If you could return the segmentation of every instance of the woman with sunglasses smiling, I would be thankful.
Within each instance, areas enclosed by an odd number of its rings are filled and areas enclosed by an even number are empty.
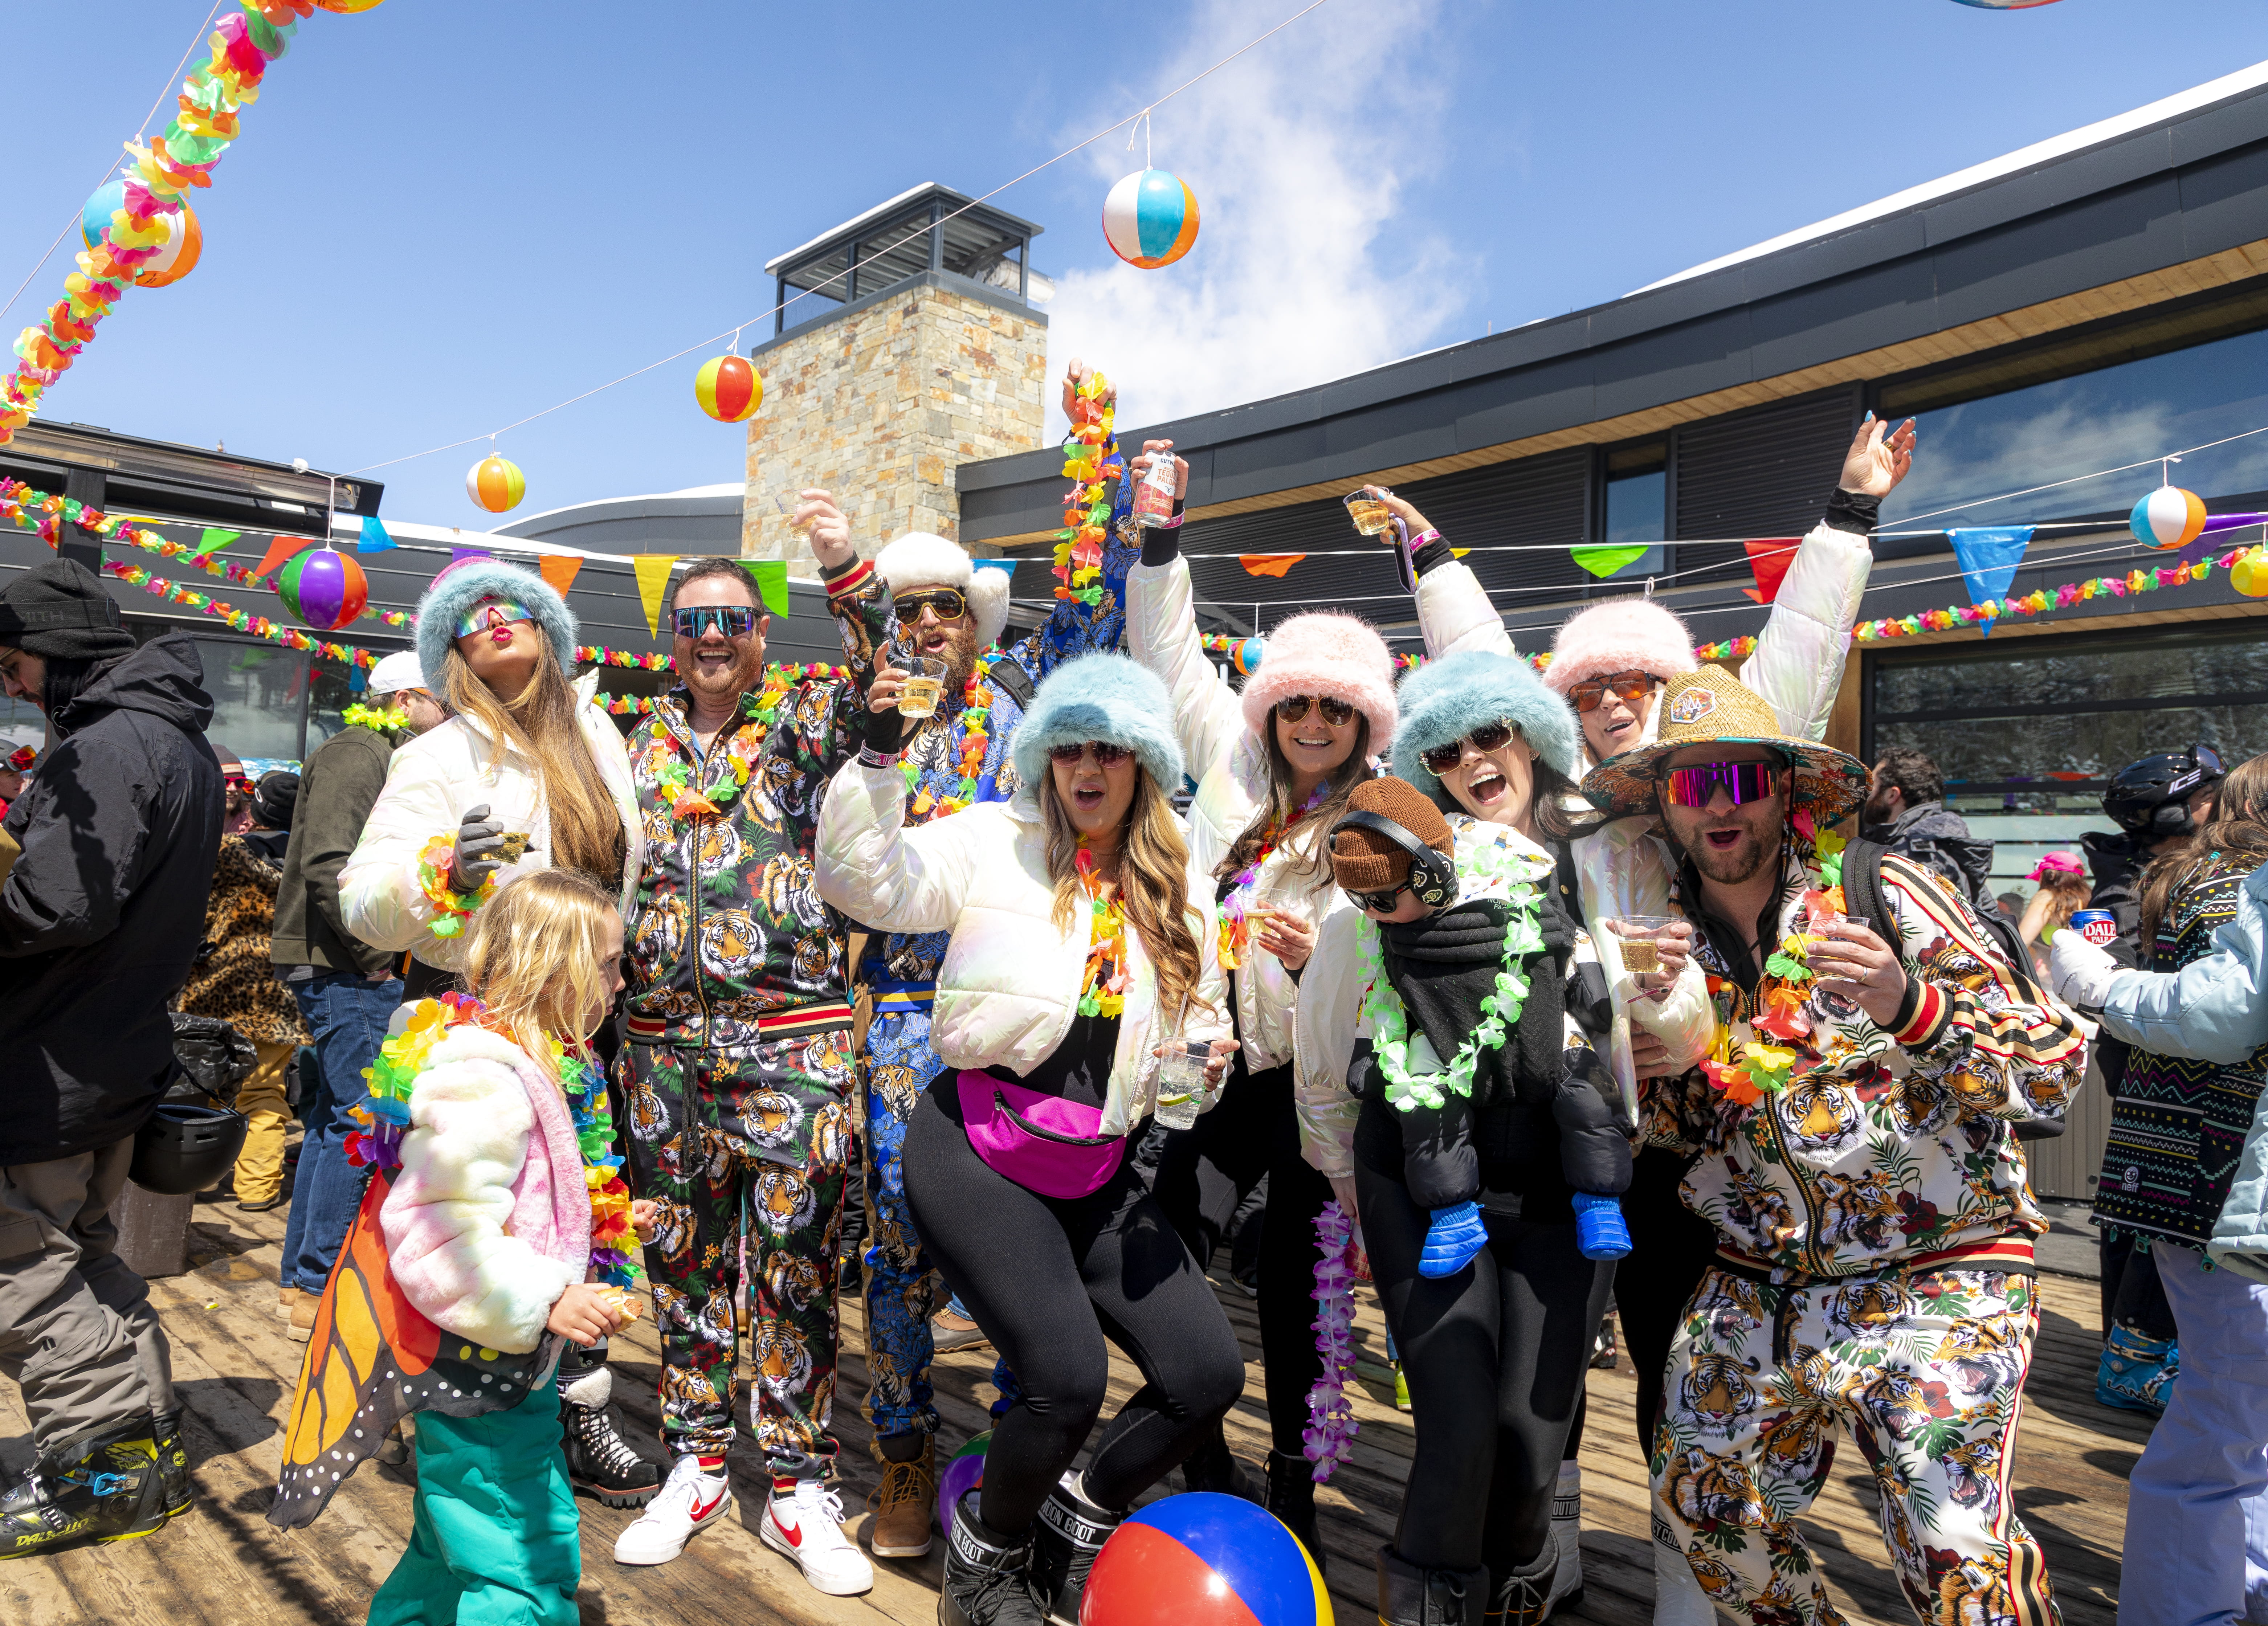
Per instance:
[[[1210,897],[1167,798],[1184,774],[1160,680],[1120,655],[1097,652],[1064,663],[1039,688],[1013,742],[1019,792],[909,829],[895,710],[877,711],[865,751],[832,780],[819,821],[816,886],[829,904],[880,931],[950,933],[936,983],[930,1040],[949,1070],[922,1094],[908,1122],[902,1153],[906,1196],[927,1251],[1017,1377],[1020,1394],[995,1426],[982,1484],[954,1509],[939,1618],[944,1626],[1036,1626],[1049,1615],[1075,1622],[1087,1567],[1137,1497],[1180,1462],[1241,1393],[1242,1356],[1218,1300],[1127,1155],[1164,1093],[1199,1093],[1201,1109],[1216,1100],[1233,1050]],[[1083,1474],[1071,1470],[1106,1399],[1108,1339],[1128,1353],[1146,1380],[1105,1429]],[[1197,1078],[1166,1078],[1161,1054],[1190,1042]]]
[[[1352,1165],[1341,1156],[1312,1166],[1300,1150],[1324,1137],[1324,1126],[1293,1093],[1293,1023],[1300,975],[1326,916],[1346,906],[1333,880],[1324,839],[1356,788],[1374,776],[1370,757],[1394,735],[1392,658],[1369,625],[1344,613],[1307,613],[1285,619],[1266,637],[1264,660],[1238,695],[1216,672],[1201,648],[1188,564],[1179,557],[1175,528],[1145,531],[1142,563],[1128,573],[1129,651],[1167,683],[1179,740],[1198,784],[1188,814],[1191,850],[1222,903],[1221,960],[1230,974],[1241,1057],[1220,1112],[1168,1140],[1156,1188],[1199,1260],[1208,1263],[1239,1204],[1266,1175],[1270,1182],[1257,1293],[1272,1440],[1266,1494],[1269,1507],[1317,1555],[1311,1469],[1302,1452],[1307,1394],[1321,1372],[1310,1324],[1314,1218],[1335,1193],[1353,1215]],[[1249,1475],[1214,1438],[1185,1468],[1187,1488],[1250,1495]],[[1132,477],[1172,452],[1171,442],[1147,442]],[[1186,488],[1187,465],[1175,459],[1176,489]]]

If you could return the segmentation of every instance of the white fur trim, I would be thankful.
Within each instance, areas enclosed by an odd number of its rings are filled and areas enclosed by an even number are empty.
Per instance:
[[[915,532],[903,534],[883,548],[874,557],[874,568],[895,594],[922,586],[968,587],[975,570],[968,555],[960,546],[932,533]]]
[[[560,1390],[561,1398],[566,1402],[593,1409],[601,1408],[608,1403],[611,1394],[611,1368],[602,1365]]]
[[[971,580],[966,589],[976,622],[976,643],[980,650],[996,645],[1005,628],[1010,605],[1011,572],[982,567],[973,570]]]

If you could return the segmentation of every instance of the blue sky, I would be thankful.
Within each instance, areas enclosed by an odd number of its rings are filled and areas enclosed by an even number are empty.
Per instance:
[[[1014,0],[799,8],[704,0],[654,8],[492,0],[388,0],[373,11],[304,23],[199,205],[207,243],[200,269],[173,289],[134,291],[48,400],[47,417],[350,471],[490,430],[746,320],[770,329],[765,259],[925,180],[981,194],[1125,114],[1296,11],[1303,0],[1199,0],[1094,11]],[[1174,269],[1139,274],[1112,260],[1097,221],[1108,181],[1141,163],[1122,132],[1001,195],[999,205],[1048,226],[1034,261],[1063,284],[1052,310],[1056,365],[1076,349],[1123,380],[1127,423],[1234,403],[1619,295],[1693,264],[2268,57],[2268,11],[2256,0],[2076,0],[2005,14],[1940,0],[1334,0],[1155,114],[1154,161],[1188,179],[1205,212],[1197,247]],[[198,29],[210,0],[77,0],[101,26],[71,30],[70,69],[11,130],[0,297],[11,291],[94,186]],[[506,435],[500,445],[527,474],[526,513],[584,499],[738,479],[743,431],[703,418],[691,399],[697,354]],[[388,517],[441,524],[480,524],[461,482],[478,446],[384,468]],[[0,319],[11,334],[59,293],[72,241]]]

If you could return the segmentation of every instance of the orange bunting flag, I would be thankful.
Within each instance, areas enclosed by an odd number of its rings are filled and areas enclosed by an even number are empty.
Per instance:
[[[658,636],[659,620],[664,594],[679,555],[638,555],[633,562],[640,598],[651,635]]]
[[[261,563],[252,574],[264,578],[300,551],[315,545],[313,538],[278,535],[275,537]]]
[[[1307,556],[1303,554],[1269,554],[1265,555],[1239,555],[1239,562],[1248,575],[1282,578],[1292,566],[1300,562]]]
[[[1794,557],[1801,538],[1748,539],[1742,543],[1749,559],[1756,586],[1741,590],[1756,604],[1772,604]]]
[[[538,567],[542,579],[563,598],[570,591],[584,562],[580,556],[545,555],[539,557]]]

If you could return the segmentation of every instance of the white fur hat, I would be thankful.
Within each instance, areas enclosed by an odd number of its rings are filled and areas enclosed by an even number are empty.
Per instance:
[[[874,560],[875,568],[895,595],[922,587],[948,586],[961,590],[968,597],[975,622],[979,650],[995,645],[1005,627],[1009,603],[1010,572],[976,567],[969,556],[959,545],[932,533],[915,532],[902,534],[882,548]]]

